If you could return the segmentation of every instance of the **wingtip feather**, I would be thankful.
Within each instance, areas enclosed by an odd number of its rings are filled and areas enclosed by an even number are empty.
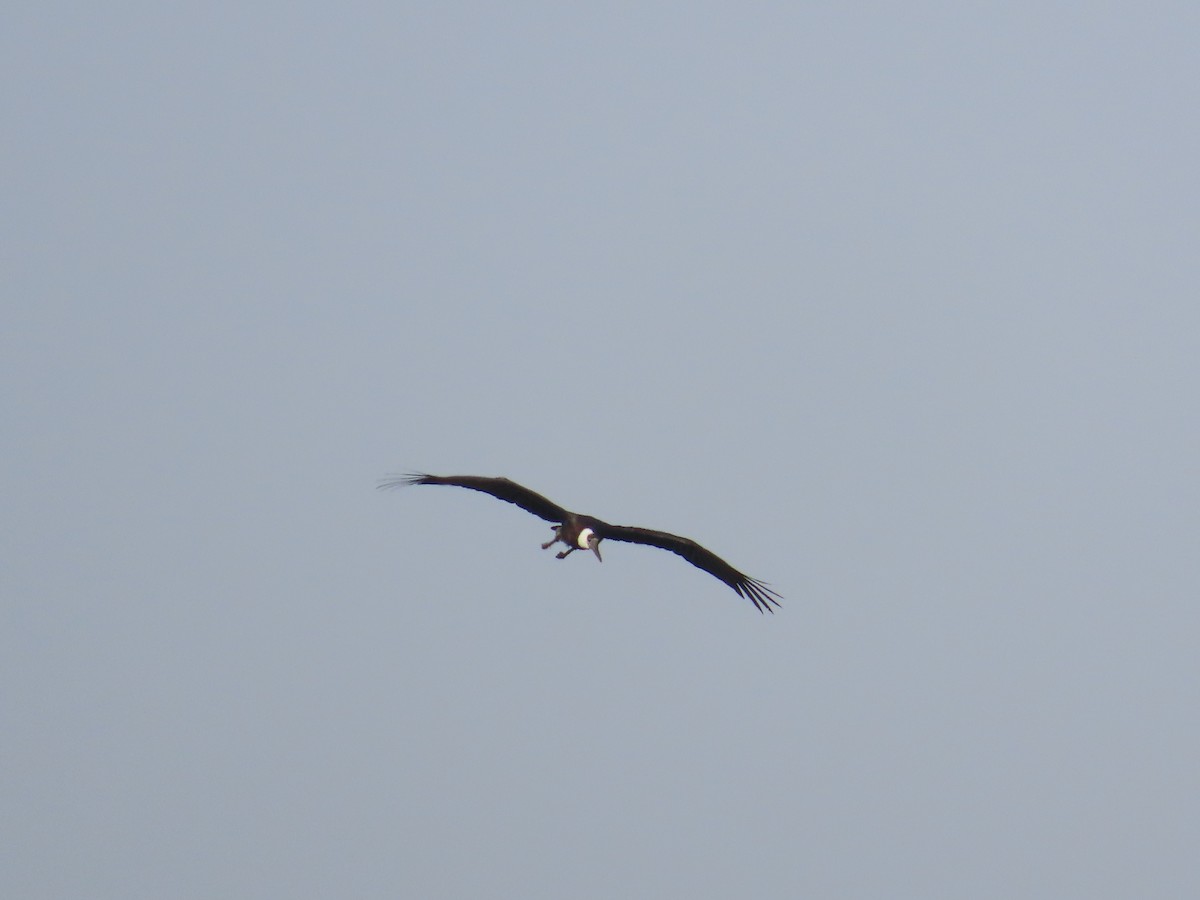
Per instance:
[[[377,488],[382,490],[391,489],[407,486],[431,483],[427,480],[432,477],[424,473],[406,473],[402,474],[390,474],[379,480],[377,484]]]

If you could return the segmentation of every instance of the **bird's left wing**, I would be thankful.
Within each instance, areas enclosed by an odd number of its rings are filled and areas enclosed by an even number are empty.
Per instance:
[[[760,612],[773,611],[772,604],[778,608],[781,596],[765,583],[750,577],[739,571],[716,555],[691,539],[664,532],[629,526],[615,526],[605,523],[597,531],[600,537],[612,540],[648,545],[671,551],[695,566],[709,573],[729,586],[740,596],[750,599]]]

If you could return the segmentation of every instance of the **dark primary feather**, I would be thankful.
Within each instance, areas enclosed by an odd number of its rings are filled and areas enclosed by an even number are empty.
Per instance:
[[[515,505],[549,522],[562,523],[568,515],[567,511],[543,496],[508,479],[501,477],[495,478],[479,476],[437,476],[420,473],[415,473],[402,476],[388,477],[379,484],[380,489],[411,485],[450,485],[479,491]]]
[[[664,532],[629,526],[616,526],[602,523],[597,532],[605,539],[649,545],[671,551],[695,566],[707,572],[731,587],[738,595],[750,599],[760,611],[773,611],[771,604],[779,608],[781,596],[765,583],[749,577],[691,539]]]

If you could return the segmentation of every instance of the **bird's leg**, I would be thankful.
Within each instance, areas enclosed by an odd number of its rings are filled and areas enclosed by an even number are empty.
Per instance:
[[[550,548],[555,543],[561,540],[561,534],[560,530],[561,526],[553,526],[554,538],[547,542],[542,544],[541,547],[544,550]]]
[[[569,546],[567,550],[561,551],[556,554],[556,558],[561,560],[568,556],[570,553],[574,552],[577,548],[573,546]]]

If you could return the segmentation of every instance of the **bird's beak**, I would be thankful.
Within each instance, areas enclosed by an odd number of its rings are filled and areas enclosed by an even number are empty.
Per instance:
[[[598,560],[603,562],[599,548],[600,538],[594,535],[589,537],[588,544],[590,548],[595,554]]]

